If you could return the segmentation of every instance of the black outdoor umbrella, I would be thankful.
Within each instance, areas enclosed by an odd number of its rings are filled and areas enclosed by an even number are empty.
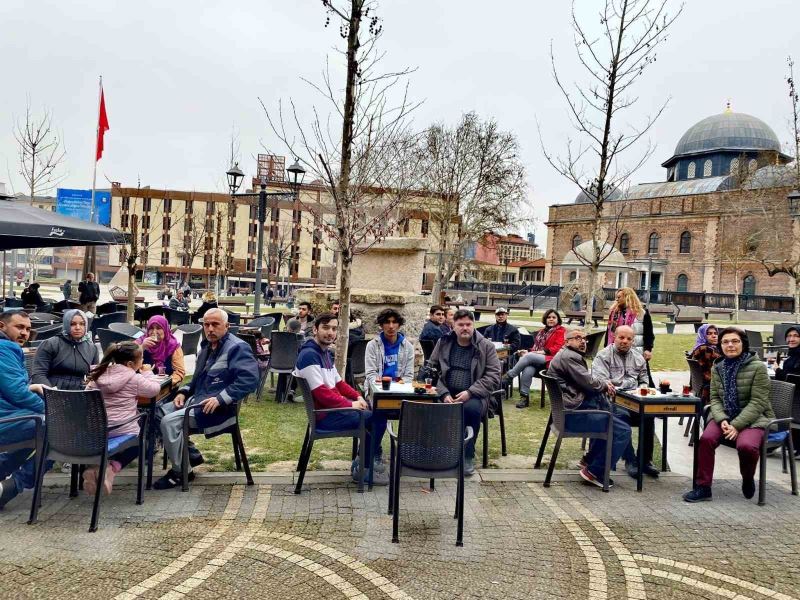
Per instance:
[[[114,229],[41,209],[17,202],[0,199],[0,251],[31,248],[80,246],[113,245],[125,243],[126,235]]]

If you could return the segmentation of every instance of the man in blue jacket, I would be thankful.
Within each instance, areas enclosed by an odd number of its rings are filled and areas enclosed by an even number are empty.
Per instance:
[[[449,333],[449,328],[445,326],[446,312],[445,308],[439,305],[435,305],[430,308],[430,313],[429,320],[425,322],[422,330],[419,336],[419,341],[428,341],[437,342],[440,338]]]
[[[165,415],[161,420],[160,427],[165,450],[172,464],[171,469],[152,485],[156,489],[168,489],[181,484],[181,463],[183,443],[183,419],[188,406],[202,405],[202,409],[192,410],[189,426],[202,430],[206,437],[213,437],[224,432],[236,422],[236,404],[257,389],[259,378],[258,366],[250,346],[242,340],[228,333],[228,314],[219,308],[211,308],[203,316],[204,340],[198,357],[194,375],[190,383],[180,388],[173,401],[161,407]],[[203,457],[198,453],[190,456],[190,466],[197,466],[203,462]],[[193,480],[194,476],[190,471],[189,480]]]
[[[43,416],[44,404],[40,394],[44,393],[40,384],[29,385],[22,347],[30,337],[31,323],[29,316],[24,311],[5,311],[0,314],[0,364],[3,370],[0,374],[0,420],[8,418],[35,415]],[[23,490],[33,488],[35,483],[35,460],[30,449],[24,449],[0,454],[0,510]],[[26,441],[35,438],[35,423],[33,419],[9,423],[0,423],[0,445]]]

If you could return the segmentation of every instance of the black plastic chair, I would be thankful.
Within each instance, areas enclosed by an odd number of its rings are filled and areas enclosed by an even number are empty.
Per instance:
[[[423,352],[423,356],[425,361],[429,360],[435,348],[437,342],[432,340],[420,340],[419,342]]]
[[[72,464],[70,497],[77,497],[79,465],[99,465],[98,483],[95,495],[89,532],[96,532],[99,513],[99,506],[108,459],[108,439],[115,429],[136,420],[140,420],[140,434],[115,448],[115,454],[131,447],[139,447],[136,505],[140,505],[143,501],[145,435],[147,415],[142,412],[109,430],[104,402],[100,390],[68,391],[45,388],[45,435],[44,450],[39,454],[36,486],[34,492],[32,522],[36,522],[41,496],[45,461],[50,459]]]
[[[287,390],[289,389],[293,377],[292,373],[295,367],[301,342],[296,334],[287,332],[273,332],[271,339],[270,350],[271,356],[269,368],[269,373],[271,377],[275,373],[287,376],[286,385],[279,395],[276,392],[276,402],[284,402]]]
[[[142,329],[138,327],[127,322],[120,322],[116,323],[110,323],[107,328],[111,330],[116,332],[125,334],[134,339],[140,337],[145,333]]]
[[[349,344],[347,366],[346,372],[348,383],[352,387],[356,388],[356,378],[366,378],[366,366],[365,362],[366,348],[369,340],[364,339],[357,340]]]
[[[4,309],[15,308],[23,308],[23,303],[20,299],[16,298],[4,298]]]
[[[103,315],[121,311],[126,309],[125,304],[112,301],[110,301],[103,304],[96,306],[95,316],[98,317]]]
[[[80,308],[80,303],[76,301],[70,300],[60,300],[53,305],[53,311],[62,313],[67,310],[76,308]]]
[[[308,421],[305,437],[296,469],[299,473],[294,493],[300,495],[304,478],[315,440],[319,439],[342,438],[357,438],[359,451],[358,492],[362,494],[364,487],[366,436],[365,411],[353,408],[321,409],[315,409],[311,391],[305,379],[296,378],[302,392]],[[346,411],[355,412],[359,415],[359,426],[355,429],[339,431],[318,430],[317,416],[335,413],[341,413]]]
[[[18,423],[30,420],[33,420],[35,425],[34,438],[18,442],[6,444],[0,444],[0,453],[12,452],[18,450],[35,450],[35,465],[37,469],[39,468],[39,455],[41,454],[44,444],[44,425],[42,415],[22,415],[0,419],[0,424]],[[28,524],[32,523],[35,517],[34,505],[32,503]],[[38,482],[38,470],[34,470],[34,476]]]
[[[794,323],[778,323],[773,325],[773,332],[771,342],[772,344],[777,345],[785,344],[786,335],[786,331],[791,327],[798,327],[798,324]]]
[[[542,379],[547,388],[551,403],[551,412],[538,453],[534,469],[540,468],[550,432],[557,436],[555,446],[550,461],[544,483],[544,487],[549,487],[563,438],[590,438],[607,440],[603,484],[603,491],[608,493],[611,466],[611,456],[613,437],[613,416],[611,411],[598,409],[586,410],[568,410],[564,408],[561,388],[557,379],[548,375],[541,375]],[[566,431],[565,424],[567,414],[598,414],[607,415],[608,423],[606,432],[593,432]]]
[[[166,307],[164,310],[164,315],[167,319],[168,323],[172,326],[178,326],[188,324],[190,323],[190,318],[191,316],[189,312],[177,310]]]
[[[94,335],[99,328],[108,329],[111,323],[120,323],[127,322],[127,313],[123,311],[106,314],[94,318],[90,326],[90,330]]]
[[[482,419],[483,435],[482,452],[482,464],[483,468],[488,468],[489,429],[489,420],[497,416],[499,422],[501,437],[501,452],[502,456],[507,456],[507,449],[503,406],[503,402],[507,394],[503,388],[492,393],[492,398],[496,399],[494,406],[495,410],[492,411],[492,403],[490,400],[490,406],[486,413]]]
[[[232,442],[237,472],[244,468],[247,485],[255,485],[253,480],[241,434],[239,419],[239,412],[242,402],[237,402],[235,408],[235,423],[214,436],[229,434]],[[182,473],[182,491],[186,492],[189,488],[188,478],[190,465],[189,460],[189,436],[203,433],[202,429],[190,427],[190,418],[192,413],[202,409],[202,404],[194,404],[186,408],[183,423],[183,442],[181,467]]]
[[[800,430],[800,375],[788,374],[786,380],[786,381],[795,385],[794,394],[794,398],[792,406],[792,421],[791,428],[794,430]]]
[[[403,401],[401,405],[398,432],[394,433],[390,423],[387,427],[391,442],[390,469],[389,512],[393,517],[392,543],[399,543],[399,532],[400,480],[402,476],[429,479],[433,487],[435,479],[457,478],[456,507],[454,517],[458,520],[456,546],[463,546],[464,481],[464,455],[465,445],[473,436],[472,428],[464,428],[464,411],[462,403],[430,403]]]
[[[774,352],[787,349],[787,347],[783,340],[773,341],[773,344],[768,344],[763,341],[763,337],[761,331],[745,330],[745,333],[749,342],[750,350],[755,352],[762,361],[765,357],[765,352]]]
[[[262,319],[267,318],[273,318],[273,331],[277,331],[280,330],[281,325],[284,315],[282,312],[271,312],[261,316]]]
[[[126,334],[108,329],[98,329],[97,334],[102,351],[105,352],[111,344],[128,341],[132,341],[134,338]]]
[[[62,330],[62,326],[60,325],[55,325],[47,326],[36,329],[31,329],[31,340],[36,340],[40,342],[50,338],[55,337],[61,334]]]
[[[241,317],[239,313],[229,311],[225,310],[228,316],[228,325],[241,325]]]
[[[29,379],[32,375],[32,371],[35,360],[36,351],[29,351],[24,353],[25,367],[29,377]]]
[[[273,316],[261,316],[250,321],[247,325],[247,327],[260,327],[263,338],[270,339],[274,327],[276,329],[275,325],[276,322]]]
[[[43,312],[34,312],[29,314],[29,316],[32,321],[36,321],[45,322],[49,324],[52,322],[61,322],[63,318],[59,318],[58,316],[51,313]]]
[[[605,340],[606,331],[599,331],[589,334],[587,337],[587,350],[583,357],[587,360],[593,359],[602,348]]]
[[[698,361],[687,357],[687,363],[689,367],[690,377],[690,385],[692,395],[699,398],[702,397],[702,391],[704,383],[704,375],[702,367]],[[688,437],[693,425],[694,416],[688,416],[684,432],[684,437]],[[695,440],[691,439],[690,438],[689,445],[692,446]],[[682,424],[684,418],[681,418],[678,424]]]
[[[160,305],[153,305],[143,308],[137,308],[134,312],[134,320],[139,322],[140,327],[145,327],[148,320],[152,317],[158,315],[164,316],[166,309]]]
[[[182,331],[182,336],[181,345],[184,356],[195,355],[197,354],[198,348],[203,330],[202,325],[196,324],[188,324],[178,326],[177,331]]]

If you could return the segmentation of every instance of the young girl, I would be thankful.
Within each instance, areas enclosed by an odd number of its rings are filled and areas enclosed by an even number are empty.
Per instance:
[[[134,420],[114,430],[114,426],[129,419],[137,413],[137,396],[152,397],[160,391],[160,383],[149,367],[143,364],[143,352],[141,346],[132,341],[109,345],[100,364],[94,367],[88,377],[87,389],[97,389],[101,391],[106,409],[110,433],[109,442],[110,449],[116,446],[119,438],[139,435],[139,422]],[[115,474],[138,456],[138,449],[133,447],[114,455],[108,464],[102,484],[106,494],[110,494]],[[93,466],[84,472],[84,489],[91,495],[95,494],[98,483],[99,467]]]

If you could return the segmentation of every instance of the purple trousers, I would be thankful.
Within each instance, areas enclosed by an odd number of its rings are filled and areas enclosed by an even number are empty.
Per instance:
[[[715,451],[723,438],[723,433],[719,424],[710,418],[699,441],[699,462],[696,482],[698,486],[711,487],[715,462]],[[736,448],[738,452],[741,475],[743,479],[753,479],[758,462],[764,433],[764,428],[746,428],[740,431],[736,439]]]

